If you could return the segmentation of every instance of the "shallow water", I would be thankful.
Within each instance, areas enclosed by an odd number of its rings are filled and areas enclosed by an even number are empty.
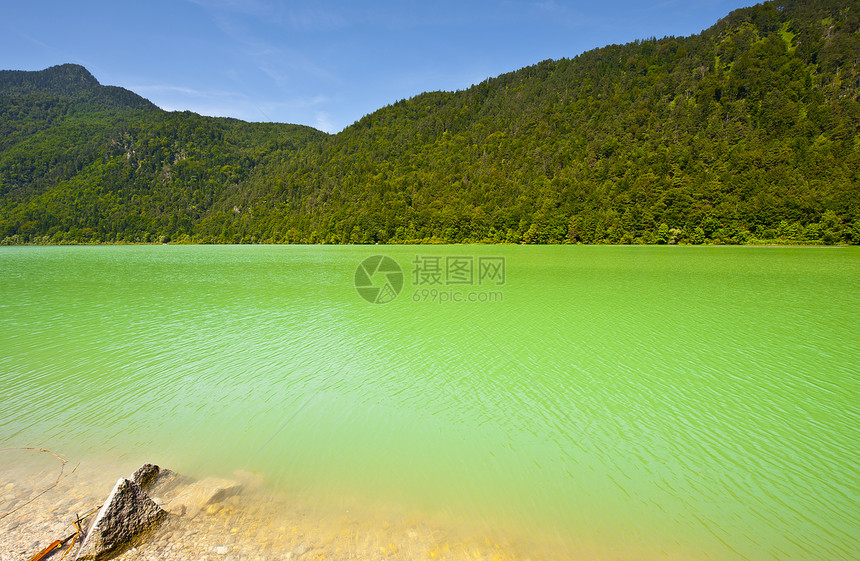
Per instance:
[[[606,247],[451,247],[142,246],[0,248],[0,446],[41,446],[73,459],[114,458],[122,462],[154,461],[191,475],[227,475],[240,468],[263,474],[271,489],[337,510],[347,502],[372,510],[406,509],[469,531],[538,540],[559,557],[654,559],[854,559],[860,557],[860,477],[856,452],[860,436],[860,334],[860,252],[855,248]],[[370,304],[355,290],[356,269],[364,258],[381,253],[403,268],[403,292],[386,304]],[[504,258],[505,277],[478,278],[481,259]],[[475,267],[470,283],[461,269],[446,271],[447,262]],[[433,278],[433,263],[439,263],[441,286],[415,282]]]

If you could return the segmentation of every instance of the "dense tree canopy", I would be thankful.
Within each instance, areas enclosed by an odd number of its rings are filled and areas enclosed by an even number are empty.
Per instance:
[[[596,49],[569,60],[548,61],[482,82],[464,91],[426,93],[381,109],[334,136],[295,125],[259,124],[161,111],[129,91],[101,86],[83,68],[67,65],[40,72],[0,72],[0,240],[10,243],[115,242],[296,243],[510,242],[515,243],[860,243],[860,7],[856,1],[812,0],[773,2],[735,11],[697,36],[646,40]]]

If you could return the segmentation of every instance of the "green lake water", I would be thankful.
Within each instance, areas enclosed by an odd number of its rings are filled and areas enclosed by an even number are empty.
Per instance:
[[[217,475],[243,469],[263,474],[273,489],[314,497],[355,496],[369,505],[400,505],[464,524],[531,536],[564,556],[600,559],[859,559],[860,551],[860,252],[857,248],[408,246],[142,246],[0,248],[0,447],[39,446],[73,458],[100,457],[155,461],[188,474]],[[355,288],[357,266],[373,255],[388,255],[403,271],[401,293],[385,304],[368,303]],[[396,279],[393,273],[367,271],[372,288]]]

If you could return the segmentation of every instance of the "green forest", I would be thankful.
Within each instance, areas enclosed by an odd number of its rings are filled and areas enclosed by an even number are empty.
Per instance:
[[[550,60],[487,80],[462,91],[424,93],[375,111],[334,136],[300,125],[249,122],[162,110],[129,90],[101,85],[84,67],[66,64],[38,72],[0,71],[0,244],[122,243],[430,243],[738,244],[761,243],[860,244],[860,1],[798,0],[766,3],[733,12],[696,36],[643,39],[590,51],[570,59]]]

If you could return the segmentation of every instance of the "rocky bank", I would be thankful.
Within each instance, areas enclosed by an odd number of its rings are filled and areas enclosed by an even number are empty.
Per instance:
[[[73,523],[78,516],[94,511],[82,524],[84,530],[90,529],[90,535],[45,557],[49,561],[80,559],[237,561],[302,560],[416,560],[420,559],[495,560],[546,558],[528,544],[510,542],[489,534],[473,534],[437,525],[424,518],[395,511],[368,511],[346,504],[336,509],[322,509],[267,488],[261,476],[239,470],[230,478],[190,478],[169,470],[146,467],[134,473],[116,473],[116,466],[91,465],[66,466],[58,479],[55,466],[33,471],[0,464],[0,561],[27,561],[54,541],[74,533]],[[118,494],[123,496],[112,515],[104,506],[109,496],[114,500]]]

